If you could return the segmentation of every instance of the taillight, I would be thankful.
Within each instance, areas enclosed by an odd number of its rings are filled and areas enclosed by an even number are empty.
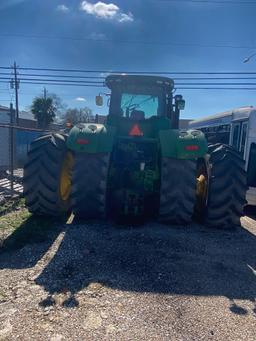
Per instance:
[[[185,145],[185,150],[190,151],[195,151],[199,150],[199,146],[197,145],[187,145],[186,147]]]
[[[80,138],[81,139],[77,139],[76,142],[76,143],[81,145],[85,145],[90,143],[89,140]]]

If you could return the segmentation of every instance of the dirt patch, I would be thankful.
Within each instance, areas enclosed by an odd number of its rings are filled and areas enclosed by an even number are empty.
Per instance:
[[[108,223],[94,222],[69,225],[46,222],[45,239],[41,239],[43,222],[37,221],[31,231],[31,216],[27,226],[19,236],[8,235],[9,242],[13,237],[17,244],[15,248],[6,246],[0,255],[0,339],[43,340],[189,340],[255,340],[256,306],[255,300],[256,286],[256,265],[255,261],[256,239],[256,222],[249,225],[243,219],[244,227],[235,231],[210,230],[198,225],[179,227],[169,227],[151,222],[143,227],[121,228]]]

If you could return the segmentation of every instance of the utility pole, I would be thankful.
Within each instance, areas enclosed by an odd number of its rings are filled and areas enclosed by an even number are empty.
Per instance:
[[[10,141],[9,148],[10,148],[9,152],[10,162],[10,166],[11,184],[11,192],[13,196],[14,188],[14,149],[14,127],[13,129],[14,121],[14,114],[13,105],[14,104],[10,103],[10,128],[9,133],[10,133],[9,137]]]
[[[18,94],[19,86],[19,82],[17,78],[17,69],[16,62],[14,62],[14,82],[15,94],[15,98],[16,114],[16,124],[19,125],[19,101]]]
[[[44,126],[46,126],[46,115],[47,115],[46,111],[46,107],[47,93],[46,87],[44,87],[43,90],[44,106]]]
[[[45,87],[44,86],[44,91],[43,89],[44,95],[44,100],[48,99],[47,98],[47,91]]]

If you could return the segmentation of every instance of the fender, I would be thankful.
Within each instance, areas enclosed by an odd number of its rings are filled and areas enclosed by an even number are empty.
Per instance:
[[[114,127],[104,126],[103,124],[87,123],[79,123],[71,129],[67,141],[67,147],[71,150],[77,152],[92,153],[104,153],[111,152],[113,147],[115,134],[116,130]]]
[[[208,150],[207,141],[204,134],[198,130],[163,130],[159,132],[162,155],[164,157],[174,158],[181,159],[196,159],[202,157],[204,157]]]

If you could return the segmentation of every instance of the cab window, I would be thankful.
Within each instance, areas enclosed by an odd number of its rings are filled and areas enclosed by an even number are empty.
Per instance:
[[[149,118],[153,116],[157,116],[159,113],[159,98],[160,97],[149,94],[141,94],[123,93],[121,97],[121,107],[123,115],[123,116],[128,117],[135,118],[136,115],[141,117],[142,118]]]

